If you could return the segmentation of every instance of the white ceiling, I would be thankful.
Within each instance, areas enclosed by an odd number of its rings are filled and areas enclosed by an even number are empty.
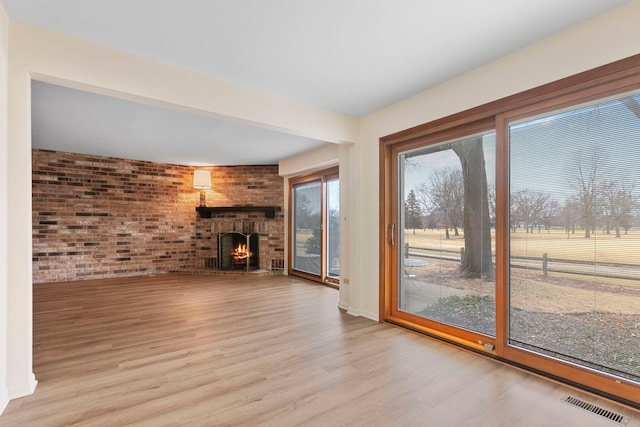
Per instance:
[[[194,166],[219,165],[254,165],[277,164],[279,160],[307,151],[324,144],[324,142],[191,113],[156,107],[36,81],[32,81],[32,147],[53,150]]]
[[[357,117],[362,117],[628,2],[623,0],[282,0],[1,0],[11,18],[199,72],[249,87]],[[109,150],[95,153],[146,160],[151,151],[166,154],[172,163],[254,164],[269,163],[318,146],[324,142],[306,139],[156,108],[43,84],[34,84],[34,145],[57,149],[51,144],[74,140],[73,150]],[[239,156],[226,157],[227,147],[247,146]],[[68,121],[74,111],[94,126],[78,126],[78,121]],[[127,127],[113,126],[114,121]]]

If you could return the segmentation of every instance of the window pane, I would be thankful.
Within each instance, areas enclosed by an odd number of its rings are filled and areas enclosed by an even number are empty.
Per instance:
[[[429,319],[492,336],[495,336],[495,287],[492,248],[494,249],[493,236],[495,157],[495,133],[487,133],[411,151],[399,156],[400,184],[399,192],[400,242],[398,252],[398,309]]]
[[[640,154],[640,96],[626,96],[530,119],[510,125],[510,303],[509,336],[510,344],[636,380],[640,379],[640,348],[638,344],[640,324],[640,234],[638,219],[638,193]]]
[[[293,188],[294,221],[293,251],[294,255],[293,268],[297,270],[317,275],[321,275],[321,184],[319,180],[314,182],[297,185]]]
[[[327,235],[327,275],[332,278],[339,278],[340,274],[340,248],[339,244],[340,236],[340,188],[338,179],[332,179],[327,181],[327,224],[328,228]]]

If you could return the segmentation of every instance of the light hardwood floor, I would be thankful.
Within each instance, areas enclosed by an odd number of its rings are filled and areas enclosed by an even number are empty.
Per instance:
[[[11,401],[0,419],[0,426],[178,426],[255,425],[278,426],[306,425],[335,426],[616,426],[610,421],[561,402],[562,396],[571,395],[625,415],[632,425],[640,425],[640,413],[402,329],[345,314],[337,308],[337,290],[286,276],[168,276],[37,285],[34,289],[34,370],[39,383],[34,395]]]

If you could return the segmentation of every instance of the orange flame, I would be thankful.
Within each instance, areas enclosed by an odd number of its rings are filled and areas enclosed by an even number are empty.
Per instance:
[[[230,253],[233,257],[235,261],[239,261],[244,260],[252,256],[252,252],[248,251],[247,246],[248,245],[244,244],[240,243],[236,248],[232,249],[231,253]]]

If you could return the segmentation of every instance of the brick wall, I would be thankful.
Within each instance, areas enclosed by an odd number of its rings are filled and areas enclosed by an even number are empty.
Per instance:
[[[199,203],[199,193],[192,188],[193,167],[58,152],[33,149],[33,283],[156,274],[178,271],[194,271],[203,266],[201,260],[215,256],[217,239],[212,230],[219,226],[216,221],[257,221],[261,242],[267,242],[261,267],[270,267],[284,259],[284,218],[281,212],[275,219],[260,218],[253,214],[228,214],[220,218],[200,219],[194,209]],[[276,166],[229,166],[211,168],[213,189],[207,192],[207,206],[256,205],[283,206],[283,181]]]
[[[284,243],[283,178],[278,175],[278,166],[267,166],[243,166],[210,168],[211,172],[213,189],[207,193],[207,206],[276,206],[282,209],[276,214],[275,219],[267,219],[262,212],[236,212],[220,214],[213,214],[211,218],[197,219],[196,224],[196,268],[215,268],[217,260],[217,239],[218,233],[233,231],[244,233],[258,233],[260,248],[259,260],[261,270],[282,270],[284,266]]]

